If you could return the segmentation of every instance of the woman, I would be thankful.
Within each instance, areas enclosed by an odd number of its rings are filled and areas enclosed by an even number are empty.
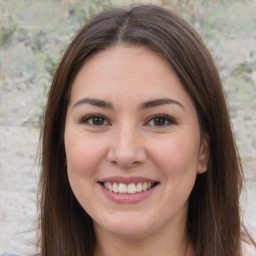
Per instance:
[[[255,244],[241,224],[239,198],[242,182],[242,170],[231,129],[230,122],[219,76],[211,56],[197,33],[180,16],[159,7],[149,6],[140,6],[130,10],[114,9],[102,12],[87,23],[78,33],[67,49],[55,73],[49,95],[42,134],[42,159],[40,232],[39,243],[40,255],[46,256],[53,255],[127,255],[238,256],[242,255],[242,238],[246,235],[247,240]]]

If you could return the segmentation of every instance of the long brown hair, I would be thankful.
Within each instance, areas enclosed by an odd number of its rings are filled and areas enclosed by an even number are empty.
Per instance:
[[[232,132],[227,108],[219,75],[211,56],[200,37],[189,24],[176,14],[156,6],[139,6],[130,10],[118,9],[107,10],[92,18],[77,34],[67,49],[55,73],[49,94],[42,132],[42,169],[40,191],[39,253],[43,256],[78,256],[93,255],[96,244],[96,239],[91,219],[79,204],[73,194],[68,181],[65,163],[64,133],[67,108],[69,101],[69,93],[75,76],[88,57],[97,51],[118,44],[143,45],[160,53],[167,59],[179,78],[187,92],[193,100],[199,117],[201,129],[209,138],[210,157],[207,172],[198,176],[189,200],[189,207],[187,223],[187,233],[194,246],[196,255],[205,256],[241,256],[242,231],[239,200],[243,180],[242,169]]]

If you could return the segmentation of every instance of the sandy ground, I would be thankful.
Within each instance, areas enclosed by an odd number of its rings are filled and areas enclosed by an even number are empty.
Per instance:
[[[20,127],[8,127],[0,126],[1,141],[0,148],[0,256],[4,251],[11,252],[16,252],[25,255],[29,255],[33,250],[33,240],[35,236],[36,204],[36,195],[38,179],[38,170],[36,162],[36,155],[38,140],[38,130],[32,128]]]

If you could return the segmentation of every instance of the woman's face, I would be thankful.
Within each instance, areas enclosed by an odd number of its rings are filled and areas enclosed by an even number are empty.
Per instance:
[[[188,205],[188,199],[194,184],[197,174],[207,170],[203,165],[207,162],[207,144],[205,139],[200,140],[200,129],[195,107],[190,97],[183,87],[173,70],[163,57],[151,50],[141,46],[116,46],[99,52],[88,59],[78,73],[72,86],[65,127],[65,146],[67,161],[69,182],[75,196],[85,211],[90,215],[93,220],[96,232],[129,237],[143,237],[171,230],[175,227],[179,230],[185,228]]]

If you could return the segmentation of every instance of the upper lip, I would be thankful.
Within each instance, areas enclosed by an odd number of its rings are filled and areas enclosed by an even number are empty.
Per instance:
[[[142,177],[134,177],[136,176],[130,177],[113,176],[105,178],[104,178],[98,181],[101,183],[107,182],[116,183],[130,184],[133,183],[142,183],[146,182],[155,183],[158,181]]]

